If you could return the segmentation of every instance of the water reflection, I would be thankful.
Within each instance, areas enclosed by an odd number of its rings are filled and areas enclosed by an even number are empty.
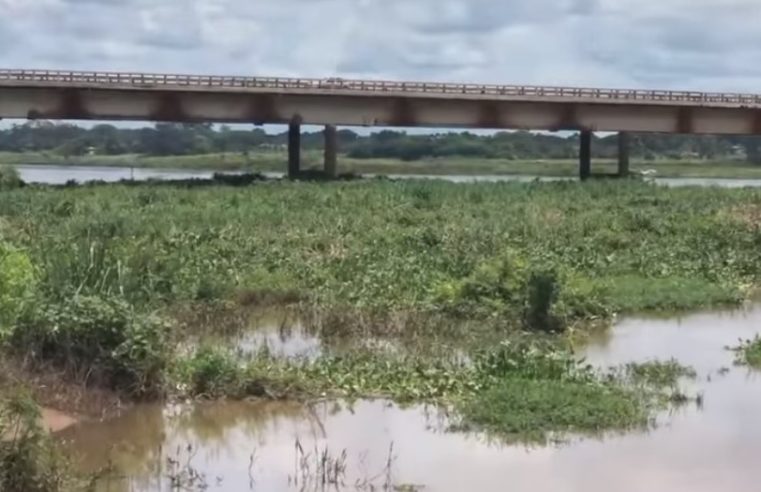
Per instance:
[[[285,308],[255,308],[253,309],[234,309],[230,311],[213,312],[183,320],[185,327],[182,331],[186,335],[181,343],[183,353],[189,353],[201,346],[225,347],[242,359],[252,358],[265,351],[273,356],[281,358],[295,358],[312,360],[323,353],[322,343],[317,334],[306,326],[296,311]]]
[[[703,409],[690,406],[660,418],[660,424],[653,432],[609,435],[602,439],[581,438],[562,446],[538,447],[510,446],[488,441],[481,436],[446,432],[446,418],[436,411],[422,407],[401,408],[382,401],[363,401],[349,407],[325,401],[310,408],[294,403],[213,403],[173,408],[139,407],[117,420],[92,424],[81,423],[62,432],[72,453],[82,457],[84,467],[93,470],[104,463],[110,449],[121,471],[132,478],[132,490],[159,490],[160,478],[151,464],[191,444],[194,451],[192,465],[210,478],[210,488],[222,490],[250,490],[249,464],[252,454],[256,457],[252,472],[257,490],[294,490],[288,479],[294,475],[294,443],[298,440],[307,449],[328,447],[335,455],[347,449],[348,483],[382,469],[388,460],[389,443],[394,443],[394,484],[426,484],[426,491],[494,490],[559,491],[627,491],[660,490],[697,492],[721,490],[756,491],[761,480],[758,458],[761,454],[761,381],[755,373],[733,366],[734,354],[724,348],[757,333],[761,327],[761,308],[754,308],[738,313],[699,314],[676,319],[634,319],[621,321],[608,337],[591,342],[585,353],[590,361],[602,366],[673,357],[696,368],[699,375],[697,386],[706,393]]]

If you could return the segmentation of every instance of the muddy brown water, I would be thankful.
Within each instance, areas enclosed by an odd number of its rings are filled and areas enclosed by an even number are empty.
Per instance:
[[[322,344],[318,336],[308,330],[301,319],[288,309],[278,308],[258,309],[251,313],[241,326],[230,332],[217,333],[213,330],[198,337],[189,337],[187,349],[191,351],[199,345],[205,345],[225,347],[243,359],[257,356],[263,349],[274,357],[296,359],[315,359],[323,353]]]
[[[385,484],[424,486],[425,491],[495,490],[558,491],[758,491],[761,477],[761,374],[733,365],[734,354],[724,348],[761,331],[761,306],[739,312],[689,315],[678,319],[633,319],[620,321],[608,334],[591,340],[583,352],[591,363],[604,367],[635,361],[674,358],[695,368],[699,375],[691,390],[704,393],[703,407],[690,406],[660,415],[656,429],[594,438],[577,437],[562,445],[543,447],[498,444],[480,435],[446,432],[446,418],[437,410],[420,406],[405,409],[385,401],[362,401],[352,404],[326,402],[308,407],[294,403],[214,403],[171,407],[139,406],[118,418],[100,423],[79,423],[57,434],[83,471],[93,471],[112,461],[122,479],[103,480],[101,490],[168,491],[167,458],[176,459],[204,476],[208,490],[320,490],[319,484],[305,483],[298,464],[297,440],[306,454],[328,450],[328,456],[338,456],[346,449],[345,490],[355,490],[358,479],[366,491],[371,483],[380,491]]]

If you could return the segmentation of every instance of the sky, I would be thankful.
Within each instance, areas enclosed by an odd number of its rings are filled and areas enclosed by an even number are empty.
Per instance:
[[[577,86],[761,92],[761,0],[0,0],[0,66],[10,68],[39,68],[242,75],[329,77]]]

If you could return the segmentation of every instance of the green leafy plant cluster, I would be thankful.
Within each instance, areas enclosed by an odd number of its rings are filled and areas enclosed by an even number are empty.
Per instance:
[[[24,182],[22,181],[18,172],[14,167],[4,165],[0,165],[0,191],[13,189],[18,188],[24,186]]]
[[[359,397],[381,397],[403,402],[430,402],[452,406],[459,416],[457,427],[464,429],[483,429],[503,437],[512,436],[519,439],[544,440],[554,433],[624,429],[647,425],[654,410],[669,402],[667,391],[675,390],[677,374],[689,375],[691,370],[673,362],[632,365],[622,372],[600,373],[554,341],[516,339],[476,353],[468,360],[385,354],[368,351],[352,351],[343,355],[326,355],[312,361],[288,361],[274,358],[265,353],[248,361],[242,361],[233,354],[220,349],[204,348],[179,362],[177,378],[181,389],[191,396],[216,397],[223,395],[236,397],[261,396],[270,398]]]
[[[48,492],[62,492],[73,489],[74,481],[70,468],[51,438],[42,427],[40,409],[24,390],[14,390],[6,397],[0,399],[0,491]]]
[[[40,271],[41,287],[54,298],[78,294],[121,297],[137,306],[153,306],[180,301],[242,298],[264,303],[301,301],[339,308],[433,311],[444,310],[465,317],[501,317],[516,326],[555,332],[578,322],[609,317],[614,312],[656,309],[682,309],[721,303],[737,303],[758,280],[761,261],[756,253],[760,234],[754,218],[760,199],[758,190],[665,189],[635,182],[515,184],[400,183],[379,181],[335,184],[267,183],[244,188],[216,187],[189,189],[147,185],[69,188],[61,190],[27,189],[0,195],[0,215],[19,232],[19,242]]]
[[[94,381],[137,397],[156,395],[163,391],[166,368],[170,359],[170,327],[166,322],[151,316],[137,314],[125,302],[114,299],[88,296],[76,296],[62,302],[48,305],[36,305],[21,317],[9,343],[14,350],[36,359],[41,363],[51,363],[88,382]]]
[[[737,354],[736,359],[737,363],[750,366],[756,368],[761,368],[761,336],[757,336],[752,339],[743,341],[738,347],[734,348]]]
[[[0,342],[4,340],[11,332],[18,316],[35,291],[37,277],[29,256],[24,252],[12,247],[7,243],[0,240]]]

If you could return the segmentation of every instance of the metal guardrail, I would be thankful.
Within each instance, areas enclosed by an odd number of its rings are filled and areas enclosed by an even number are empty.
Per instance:
[[[14,70],[0,69],[0,81],[4,80],[67,84],[131,85],[137,87],[151,87],[155,86],[180,87],[186,86],[232,88],[310,89],[325,90],[364,91],[376,93],[388,92],[481,95],[488,95],[500,97],[524,97],[569,98],[618,101],[668,102],[700,104],[724,104],[744,106],[761,105],[761,95],[733,93],[649,90],[604,89],[572,87],[489,85],[418,82],[378,81],[331,78],[324,79],[306,78],[220,76],[184,75],[140,73],[32,70]]]

